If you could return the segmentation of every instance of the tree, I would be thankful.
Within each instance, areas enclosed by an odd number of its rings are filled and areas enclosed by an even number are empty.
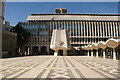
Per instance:
[[[29,32],[25,29],[22,27],[21,26],[19,23],[9,31],[17,33],[17,49],[22,48],[23,48],[30,38],[31,35],[30,32]]]

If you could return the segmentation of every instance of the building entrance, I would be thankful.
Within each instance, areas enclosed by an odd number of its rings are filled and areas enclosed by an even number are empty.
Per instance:
[[[58,56],[63,56],[63,50],[58,50]]]
[[[42,55],[46,55],[47,53],[47,47],[46,46],[42,46],[41,49],[41,53]]]
[[[33,51],[32,51],[34,55],[38,54],[39,51],[38,46],[33,46]]]

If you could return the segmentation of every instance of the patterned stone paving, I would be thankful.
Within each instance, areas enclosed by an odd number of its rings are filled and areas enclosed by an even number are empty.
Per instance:
[[[100,58],[91,57],[83,56],[56,56],[58,57],[50,56],[30,56],[26,57],[12,58],[5,59],[1,59],[2,61],[2,70],[1,68],[0,72],[3,76],[1,77],[6,78],[33,78],[35,80],[39,80],[39,78],[47,78],[51,79],[64,80],[62,79],[68,80],[82,78],[85,80],[87,80],[87,78],[107,78],[105,79],[113,78],[117,78],[118,76],[119,71],[118,66],[118,62],[117,60],[113,60]]]

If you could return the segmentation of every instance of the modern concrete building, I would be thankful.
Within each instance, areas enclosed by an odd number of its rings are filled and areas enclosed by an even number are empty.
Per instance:
[[[120,15],[116,14],[68,14],[66,9],[61,8],[57,8],[59,9],[56,9],[54,14],[32,14],[27,17],[27,22],[21,22],[17,24],[19,24],[24,28],[28,30],[32,34],[30,39],[28,43],[25,46],[30,48],[30,54],[53,54],[53,52],[50,48],[50,44],[53,30],[58,29],[63,29],[68,31],[68,35],[70,39],[71,49],[77,50],[79,49],[81,50],[83,45],[84,46],[89,44],[97,43],[101,41],[105,41],[104,42],[111,38],[117,39],[120,38],[120,23],[118,19],[118,18]]]

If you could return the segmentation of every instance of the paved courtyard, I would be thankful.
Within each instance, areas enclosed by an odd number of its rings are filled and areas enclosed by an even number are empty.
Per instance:
[[[73,78],[87,80],[89,78],[105,78],[109,80],[108,78],[117,78],[118,76],[118,61],[116,60],[106,59],[93,57],[81,56],[55,56],[57,57],[51,56],[28,56],[26,57],[19,57],[15,58],[1,59],[2,63],[2,69],[0,71],[2,75],[0,75],[1,76],[4,78],[30,78],[35,80],[39,80],[40,78],[59,79],[57,78],[62,79],[68,80],[72,78],[73,80]]]

